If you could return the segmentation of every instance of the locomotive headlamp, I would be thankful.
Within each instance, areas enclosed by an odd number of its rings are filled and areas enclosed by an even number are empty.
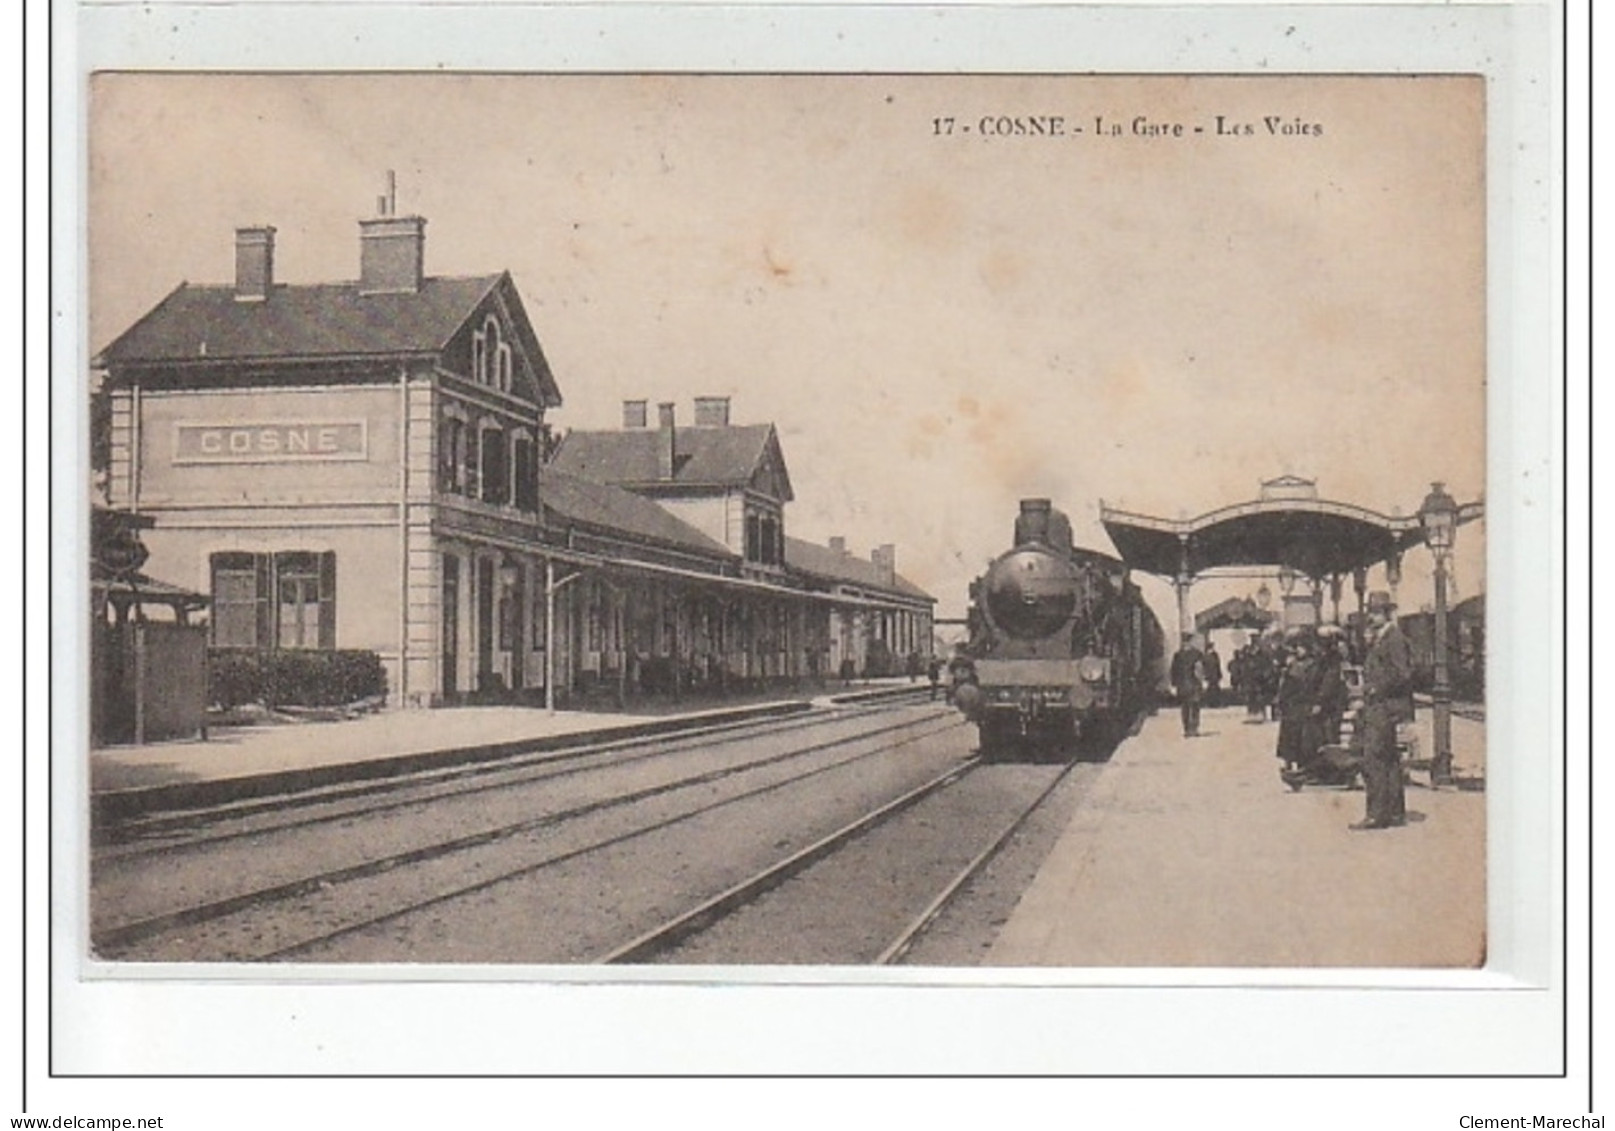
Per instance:
[[[1105,680],[1107,673],[1107,666],[1104,660],[1091,656],[1083,659],[1079,665],[1079,676],[1086,683],[1098,683]]]

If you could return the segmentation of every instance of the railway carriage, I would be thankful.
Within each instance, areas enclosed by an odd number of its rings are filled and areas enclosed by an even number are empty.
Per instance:
[[[1015,523],[1013,548],[993,561],[971,587],[969,655],[973,662],[972,680],[955,693],[955,703],[979,727],[982,758],[995,761],[1016,755],[1069,756],[1084,750],[1098,750],[1122,735],[1153,702],[1164,677],[1164,639],[1159,623],[1118,558],[1074,546],[1069,519],[1046,499],[1025,499]]]

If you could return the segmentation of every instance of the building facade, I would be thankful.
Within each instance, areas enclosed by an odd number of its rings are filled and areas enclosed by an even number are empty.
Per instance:
[[[867,561],[848,553],[843,538],[822,546],[786,535],[786,508],[795,496],[776,428],[770,424],[735,424],[727,396],[696,397],[693,426],[679,426],[675,404],[660,403],[655,427],[649,427],[647,400],[624,401],[621,430],[572,430],[557,445],[553,464],[574,474],[611,483],[653,501],[737,555],[742,576],[777,586],[788,595],[769,636],[781,646],[766,650],[765,672],[787,676],[888,675],[908,670],[911,656],[925,661],[931,655],[934,598],[896,573],[896,546],[879,545]]]
[[[147,574],[211,597],[209,634],[215,650],[364,649],[381,656],[393,704],[424,706],[475,698],[549,702],[727,687],[822,674],[832,649],[831,613],[864,600],[789,569],[783,523],[790,483],[772,426],[730,428],[725,401],[698,405],[698,424],[676,442],[670,405],[658,430],[640,425],[611,470],[574,462],[576,433],[555,452],[546,417],[561,401],[560,390],[509,273],[450,279],[424,274],[424,219],[396,215],[385,198],[378,217],[361,222],[357,281],[290,286],[275,280],[275,229],[238,229],[234,286],[180,285],[97,357],[111,401],[107,494],[110,505],[153,518]]]

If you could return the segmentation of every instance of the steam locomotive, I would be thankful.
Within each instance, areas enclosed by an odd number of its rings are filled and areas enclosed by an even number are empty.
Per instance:
[[[1014,548],[994,560],[970,588],[969,637],[965,650],[974,670],[954,692],[954,703],[978,726],[983,760],[1003,760],[1019,754],[1068,756],[1101,750],[1121,737],[1152,704],[1164,682],[1165,650],[1162,628],[1120,559],[1074,546],[1069,519],[1046,499],[1024,499],[1014,525]]]

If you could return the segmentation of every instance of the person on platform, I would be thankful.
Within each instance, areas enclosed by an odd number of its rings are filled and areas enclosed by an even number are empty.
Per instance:
[[[1259,722],[1266,721],[1265,690],[1268,680],[1269,659],[1258,641],[1253,640],[1247,644],[1242,669],[1243,692],[1248,718]]]
[[[1389,593],[1370,593],[1367,608],[1369,626],[1367,650],[1363,666],[1363,773],[1366,790],[1366,818],[1349,826],[1354,830],[1379,830],[1406,824],[1404,787],[1397,738],[1397,726],[1414,718],[1412,691],[1413,667],[1411,645],[1396,623]]]
[[[950,703],[955,703],[958,691],[962,686],[977,682],[974,664],[971,658],[961,649],[956,649],[947,666],[947,686],[945,690],[945,700]]]
[[[1283,674],[1291,658],[1291,651],[1287,648],[1283,639],[1276,635],[1268,640],[1265,646],[1266,666],[1263,693],[1264,717],[1277,721],[1280,716],[1278,700],[1278,689]]]
[[[933,655],[927,664],[927,673],[930,691],[929,699],[935,701],[941,681],[943,666],[941,658]]]
[[[1221,688],[1224,674],[1221,659],[1215,648],[1215,643],[1208,638],[1203,658],[1206,682],[1205,702],[1208,706],[1216,707],[1221,705]]]
[[[1316,683],[1316,667],[1309,639],[1298,630],[1292,630],[1293,634],[1287,643],[1289,655],[1279,679],[1276,695],[1280,725],[1276,753],[1283,762],[1285,771],[1309,766],[1316,755],[1316,748],[1308,749],[1310,738],[1308,722],[1315,701]]]
[[[1347,646],[1340,629],[1333,625],[1326,625],[1319,629],[1319,651],[1315,680],[1316,692],[1314,710],[1310,713],[1315,722],[1317,740],[1313,748],[1339,743],[1342,723],[1349,704],[1349,690],[1345,678],[1344,667],[1347,657]]]
[[[1179,704],[1184,738],[1198,736],[1201,706],[1205,687],[1204,656],[1195,645],[1193,636],[1185,634],[1182,639],[1182,645],[1171,661],[1169,677]]]

